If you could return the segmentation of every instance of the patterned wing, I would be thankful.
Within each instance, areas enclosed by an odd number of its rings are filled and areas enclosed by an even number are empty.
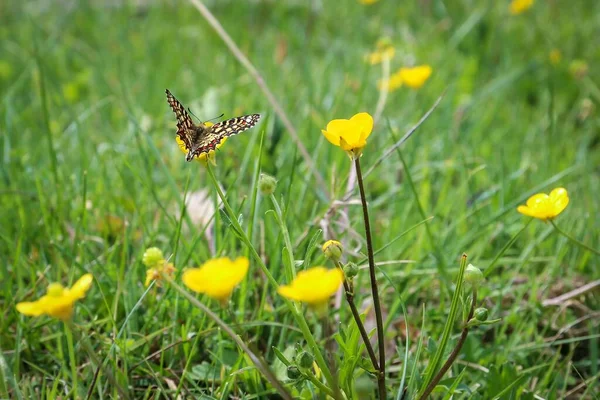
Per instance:
[[[226,120],[213,125],[209,129],[206,135],[201,138],[201,143],[198,149],[194,154],[197,155],[208,152],[215,149],[222,141],[226,137],[238,134],[255,126],[261,117],[260,114],[252,114]]]
[[[188,150],[192,148],[192,145],[186,133],[189,130],[194,128],[194,123],[182,104],[176,99],[168,89],[166,89],[167,100],[169,104],[176,116],[177,120],[177,134],[183,142]]]

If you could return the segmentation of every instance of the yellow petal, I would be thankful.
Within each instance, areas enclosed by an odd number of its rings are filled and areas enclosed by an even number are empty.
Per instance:
[[[38,316],[43,314],[44,312],[43,308],[40,305],[38,301],[34,302],[21,302],[16,305],[16,307],[17,311],[25,315],[32,316]]]
[[[233,261],[226,257],[212,259],[203,264],[200,268],[189,269],[184,272],[182,279],[185,285],[190,289],[197,292],[202,293],[222,301],[228,297],[236,286],[238,285],[247,273],[249,266],[248,258],[242,257]]]
[[[84,297],[86,293],[90,288],[93,281],[93,275],[88,273],[84,275],[74,284],[70,290],[70,293],[73,299],[80,299]]]
[[[536,217],[534,210],[526,206],[522,205],[521,205],[517,207],[517,211],[522,214],[527,216]]]
[[[549,196],[550,200],[553,205],[553,216],[557,216],[566,208],[569,203],[569,198],[566,189],[562,188],[557,188],[552,190]]]
[[[322,133],[326,138],[329,142],[336,146],[340,146],[340,136],[338,135],[336,135],[325,130],[322,130]]]
[[[371,133],[373,128],[374,121],[372,116],[366,112],[362,112],[355,115],[349,120],[356,124],[360,127],[360,142],[365,142],[368,137]]]
[[[528,199],[526,203],[528,207],[540,207],[540,206],[548,201],[548,195],[544,193],[539,193],[532,196]]]

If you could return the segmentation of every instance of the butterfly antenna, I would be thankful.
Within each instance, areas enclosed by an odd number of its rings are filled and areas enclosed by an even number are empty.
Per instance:
[[[199,121],[201,121],[200,118],[199,118],[193,113],[189,107],[187,108],[189,109],[187,109],[189,113],[193,116]]]
[[[209,122],[223,117],[224,115],[224,113],[222,113],[222,114],[216,117],[210,119],[204,122]]]

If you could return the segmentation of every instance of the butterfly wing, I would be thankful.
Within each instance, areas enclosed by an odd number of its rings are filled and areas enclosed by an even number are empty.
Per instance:
[[[238,134],[256,125],[260,118],[260,114],[252,114],[226,120],[215,124],[210,127],[208,132],[199,139],[201,141],[197,151],[193,154],[198,155],[213,150],[222,142],[224,138]]]
[[[169,104],[176,116],[177,120],[177,134],[183,142],[188,150],[192,148],[192,144],[190,143],[190,139],[187,134],[188,130],[193,130],[194,124],[190,116],[183,105],[176,99],[168,89],[166,89],[167,100]]]

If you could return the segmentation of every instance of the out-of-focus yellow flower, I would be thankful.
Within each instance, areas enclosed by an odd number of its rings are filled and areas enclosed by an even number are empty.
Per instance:
[[[359,2],[360,3],[364,5],[370,5],[375,3],[379,1],[380,0],[358,0]]]
[[[399,72],[396,73],[391,75],[388,80],[387,83],[387,91],[391,92],[399,88],[403,85],[403,79]],[[386,87],[385,85],[385,81],[383,80],[379,80],[378,83],[378,87],[381,91],[382,90]]]
[[[397,73],[401,80],[403,84],[411,88],[417,89],[421,87],[428,80],[432,73],[432,67],[428,65],[419,65],[421,66],[409,67],[404,67],[400,69]]]
[[[13,73],[13,69],[11,65],[8,61],[2,60],[0,60],[0,79],[2,80],[7,79],[11,77]]]
[[[549,195],[544,193],[539,193],[532,196],[528,199],[526,205],[522,205],[518,206],[517,211],[525,215],[544,220],[552,219],[559,215],[567,206],[569,202],[569,198],[566,189],[562,188],[557,188],[552,190]]]
[[[70,288],[64,288],[60,283],[53,283],[49,285],[46,294],[36,301],[32,302],[21,302],[16,305],[16,310],[25,315],[32,316],[39,316],[44,314],[58,318],[64,321],[70,319],[73,313],[74,305],[75,301],[84,298],[93,281],[93,276],[90,274],[85,274]]]
[[[552,49],[549,54],[549,59],[551,64],[553,65],[557,65],[561,62],[562,58],[562,54],[560,50],[558,49]]]
[[[369,54],[366,58],[371,65],[375,65],[380,63],[384,60],[390,60],[394,57],[395,53],[395,49],[392,44],[391,40],[388,38],[382,38],[377,42],[375,51]]]
[[[586,61],[582,60],[573,60],[569,65],[569,71],[573,77],[577,79],[581,79],[585,77],[589,71],[589,67]]]
[[[203,153],[195,157],[198,161],[205,164],[209,161],[212,165],[216,165],[215,156],[215,151],[221,147],[227,140],[228,138],[226,137],[217,145],[215,150],[212,150],[207,153]],[[176,141],[180,149],[183,153],[187,154],[188,152],[183,141],[176,135]],[[210,122],[206,122],[204,124],[207,128],[215,124]]]
[[[205,294],[224,303],[227,301],[233,290],[242,280],[248,272],[249,264],[249,260],[245,257],[240,257],[234,260],[225,257],[212,259],[204,263],[201,267],[186,270],[183,275],[182,279],[184,284],[190,289],[196,292]]]
[[[533,6],[534,0],[514,0],[510,3],[509,8],[509,12],[513,15],[517,15],[522,13],[526,11]]]
[[[278,287],[278,293],[283,296],[290,299],[303,302],[316,309],[321,310],[327,306],[328,299],[338,290],[343,281],[343,273],[339,268],[329,270],[324,267],[318,266],[303,271],[299,271],[295,279],[288,285]]]
[[[366,140],[371,133],[373,128],[373,119],[370,114],[363,112],[355,115],[349,119],[336,119],[329,122],[326,129],[321,131],[329,142],[345,150],[352,159],[356,158],[360,156],[364,147],[366,146]]]

